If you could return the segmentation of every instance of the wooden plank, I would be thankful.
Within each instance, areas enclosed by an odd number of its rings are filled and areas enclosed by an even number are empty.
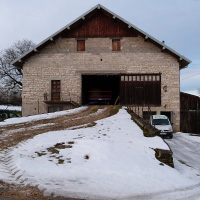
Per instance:
[[[102,10],[101,9],[95,12],[92,16],[88,17],[81,21],[81,23],[75,24],[71,28],[69,32],[67,32],[65,36],[62,37],[81,38],[101,37],[114,37],[112,38],[121,37],[135,37],[138,35],[136,31],[132,28],[128,28],[127,24],[126,24],[118,19],[115,19],[110,15],[107,14]]]

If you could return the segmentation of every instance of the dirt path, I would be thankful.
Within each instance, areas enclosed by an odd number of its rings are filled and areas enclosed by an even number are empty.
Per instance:
[[[11,125],[4,127],[0,127],[0,154],[2,151],[4,156],[0,156],[0,162],[4,162],[5,166],[9,164],[9,158],[6,157],[7,150],[15,146],[21,142],[25,141],[32,138],[36,135],[41,134],[45,132],[52,131],[63,130],[71,127],[78,126],[86,124],[89,125],[93,125],[95,121],[109,116],[111,111],[114,108],[111,106],[91,106],[85,110],[79,113],[67,115],[55,118],[48,119],[44,119],[37,121],[28,122],[21,124]],[[72,198],[68,198],[58,197],[56,198],[43,196],[43,192],[36,187],[19,185],[10,184],[0,181],[0,200],[31,200],[29,199],[38,200],[54,200],[52,199],[59,200],[69,200]]]

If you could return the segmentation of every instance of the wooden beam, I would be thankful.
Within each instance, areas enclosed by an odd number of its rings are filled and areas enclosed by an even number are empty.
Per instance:
[[[39,54],[39,50],[37,49],[38,48],[34,49],[34,52],[38,54]]]
[[[161,51],[165,51],[167,49],[163,46]]]
[[[149,38],[146,34],[145,39],[146,42]]]
[[[20,65],[24,64],[24,61],[20,59],[19,61],[18,59],[18,62]]]

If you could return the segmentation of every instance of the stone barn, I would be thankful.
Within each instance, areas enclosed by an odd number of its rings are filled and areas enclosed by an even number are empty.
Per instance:
[[[22,110],[23,116],[34,115],[34,114],[52,112],[70,108],[77,105],[98,104],[112,104],[131,105],[141,107],[140,115],[144,117],[148,116],[149,112],[159,114],[166,114],[171,120],[176,131],[180,130],[180,70],[186,67],[191,61],[169,47],[120,17],[107,9],[101,5],[98,5],[93,8],[39,44],[20,58],[14,61],[12,64],[23,69],[23,81]]]

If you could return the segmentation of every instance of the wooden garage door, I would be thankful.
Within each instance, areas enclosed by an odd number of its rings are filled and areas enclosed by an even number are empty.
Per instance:
[[[134,105],[153,106],[160,106],[161,104],[161,74],[123,74],[125,75],[121,75],[120,88],[120,102],[122,105],[126,105],[130,104]]]

